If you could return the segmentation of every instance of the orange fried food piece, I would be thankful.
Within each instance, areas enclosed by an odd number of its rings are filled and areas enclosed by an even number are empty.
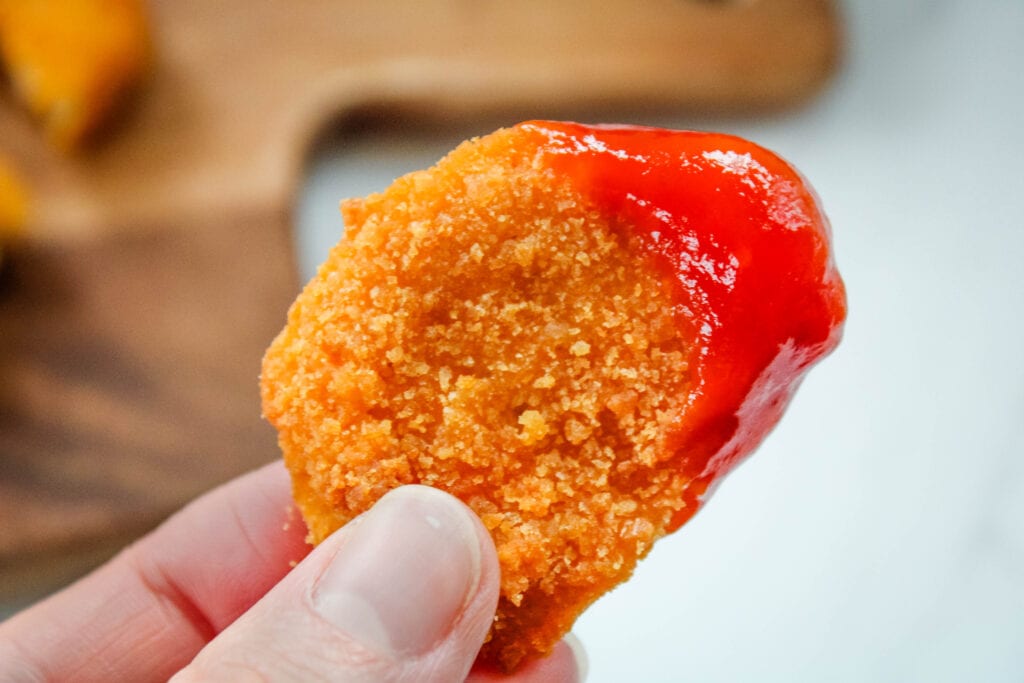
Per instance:
[[[20,233],[26,218],[28,207],[28,193],[21,179],[11,166],[6,163],[4,159],[0,157],[0,246],[5,239]]]
[[[346,233],[291,309],[287,325],[265,355],[262,376],[263,410],[274,426],[314,543],[370,507],[388,489],[415,482],[442,488],[463,500],[479,515],[496,542],[502,575],[497,617],[481,655],[507,669],[550,650],[588,604],[628,577],[654,542],[693,515],[708,484],[757,443],[781,412],[796,381],[811,362],[834,346],[845,310],[841,284],[832,267],[824,221],[795,172],[771,154],[739,139],[662,137],[647,129],[606,129],[534,121],[462,145],[432,169],[400,178],[385,193],[343,203]],[[761,223],[719,226],[725,208],[710,205],[724,197]],[[758,296],[787,321],[775,327]],[[680,196],[699,203],[696,214],[674,203]],[[761,202],[775,180],[779,202]],[[729,372],[718,372],[725,357],[734,362]]]
[[[149,36],[143,0],[0,0],[0,53],[17,95],[34,114],[41,118],[50,140],[62,149],[74,148],[99,129],[127,90],[141,79],[149,60]]]

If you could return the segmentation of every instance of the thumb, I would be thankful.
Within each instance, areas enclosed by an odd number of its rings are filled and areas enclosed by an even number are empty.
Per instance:
[[[464,681],[491,624],[497,601],[499,573],[493,542],[477,518],[465,505],[446,493],[424,486],[405,486],[386,494],[372,509],[328,538],[245,614],[210,642],[173,681],[215,680]]]

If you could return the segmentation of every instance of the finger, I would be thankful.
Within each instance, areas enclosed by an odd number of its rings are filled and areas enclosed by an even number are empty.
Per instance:
[[[226,680],[309,681],[464,681],[494,617],[500,573],[492,540],[477,517],[461,502],[447,494],[424,486],[405,486],[386,494],[371,510],[327,539],[258,603],[209,644],[175,681]]]
[[[132,681],[164,680],[191,660],[206,643],[252,605],[298,561],[308,553],[304,525],[291,500],[289,479],[281,463],[275,463],[235,480],[198,499],[158,528],[86,578],[0,625],[0,680],[19,680]]]
[[[492,667],[479,665],[475,666],[467,678],[465,683],[584,683],[587,672],[587,659],[581,643],[573,634],[568,634],[565,639],[557,644],[550,655],[542,659],[533,660],[526,663],[513,674],[505,674]]]

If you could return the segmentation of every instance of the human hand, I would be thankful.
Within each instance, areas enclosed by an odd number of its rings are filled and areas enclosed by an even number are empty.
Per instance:
[[[495,548],[481,523],[469,509],[447,494],[421,486],[403,487],[386,495],[375,507],[311,550],[304,542],[306,530],[291,500],[287,474],[279,462],[230,482],[198,499],[91,575],[0,625],[0,679],[7,681],[56,681],[165,680],[172,676],[176,682],[216,680],[305,681],[452,681],[568,682],[582,680],[585,667],[563,641],[548,658],[531,663],[509,678],[472,664],[492,621],[498,595],[499,572]]]

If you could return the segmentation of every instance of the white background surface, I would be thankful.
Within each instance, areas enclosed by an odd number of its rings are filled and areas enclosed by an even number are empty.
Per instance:
[[[755,456],[731,475],[697,519],[658,545],[630,582],[600,601],[576,625],[591,658],[590,681],[1024,681],[1024,208],[1024,1],[846,3],[848,46],[845,66],[829,90],[808,108],[766,121],[700,121],[666,118],[659,122],[676,127],[716,128],[750,137],[787,157],[813,181],[833,223],[838,262],[848,287],[850,314],[844,342],[806,381],[785,419]],[[462,135],[439,141],[352,143],[319,156],[299,207],[306,275],[338,237],[337,200],[384,188],[396,174],[431,164]]]

